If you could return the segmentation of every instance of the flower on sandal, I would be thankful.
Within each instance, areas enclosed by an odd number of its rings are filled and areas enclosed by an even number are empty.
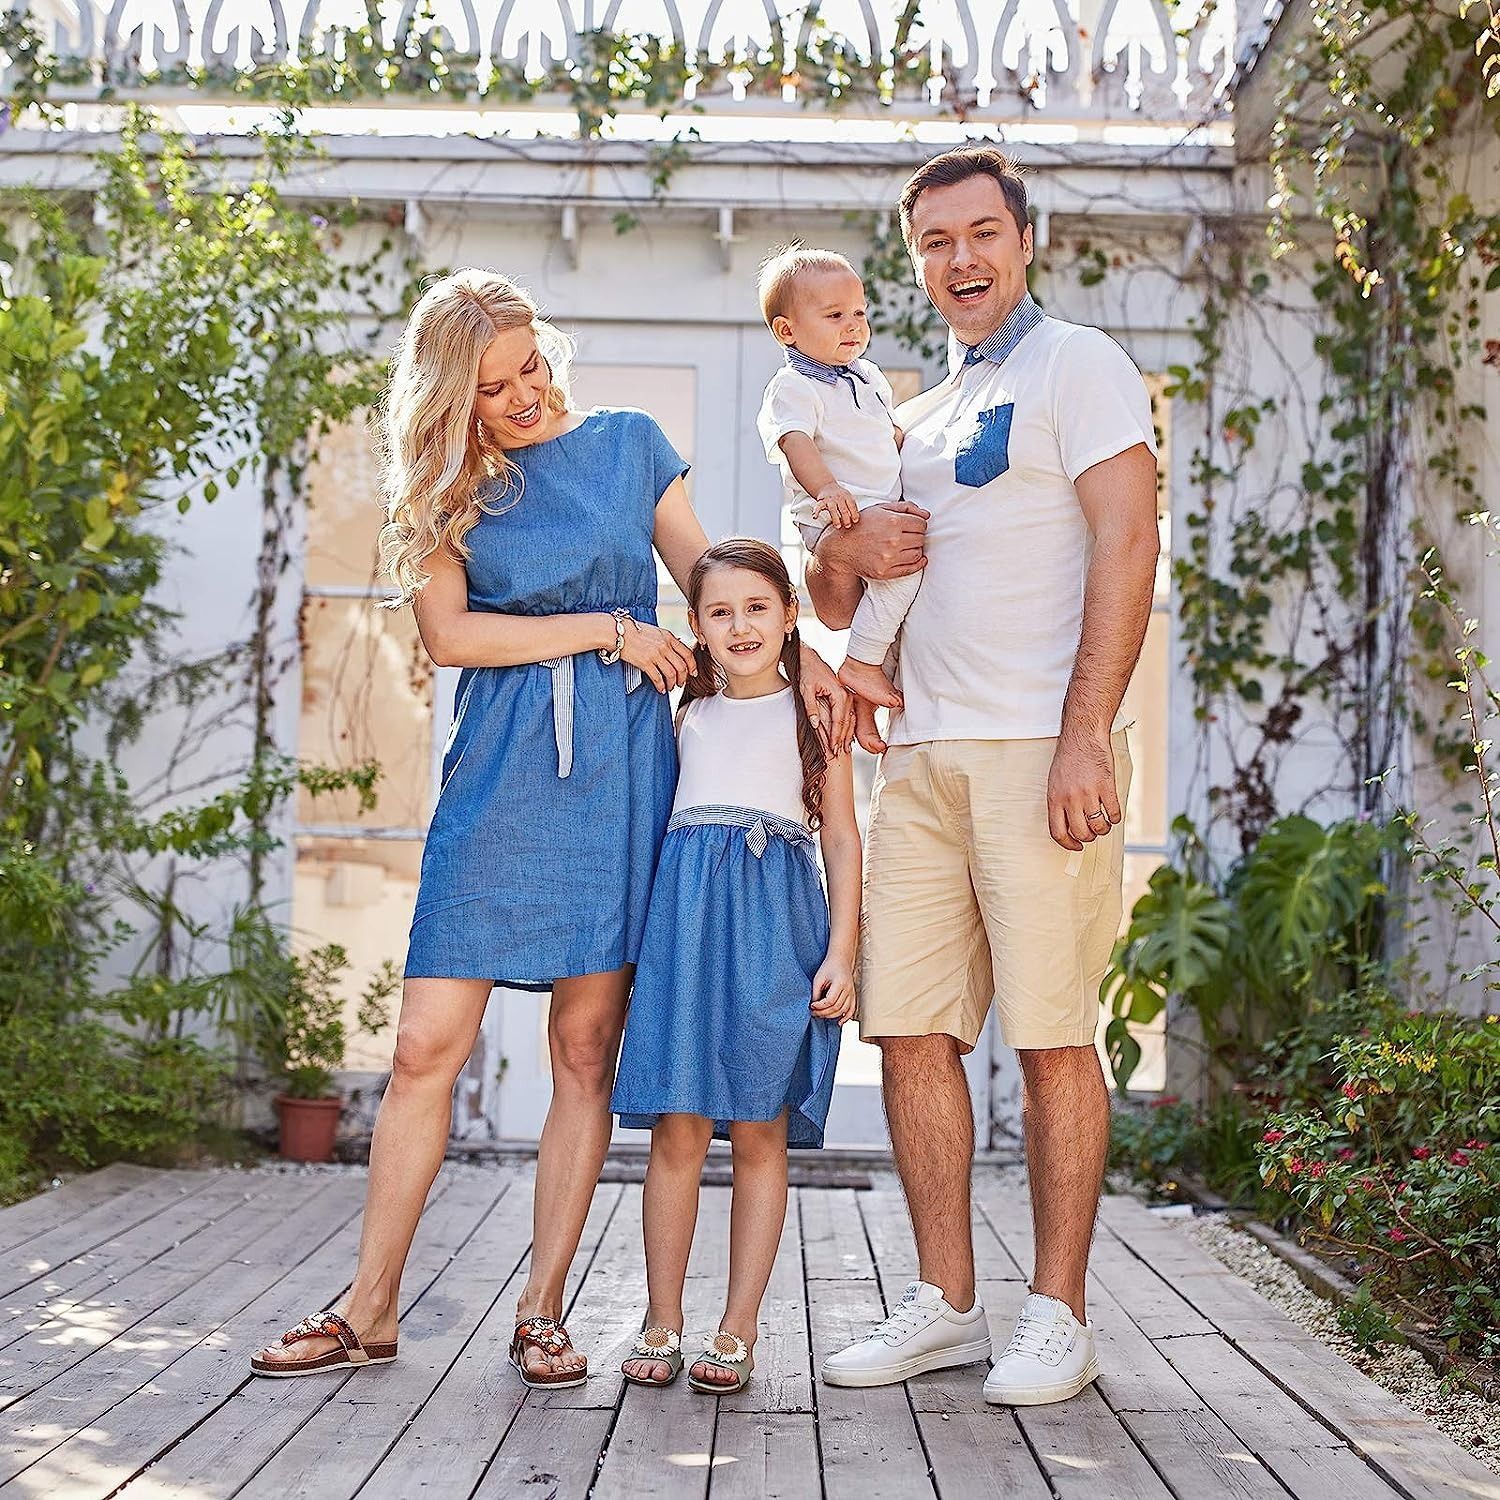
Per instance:
[[[661,1326],[654,1325],[644,1330],[634,1344],[634,1350],[643,1355],[648,1356],[677,1352],[680,1348],[681,1337],[677,1331]]]
[[[718,1360],[733,1364],[741,1363],[748,1359],[749,1351],[745,1343],[738,1336],[722,1331],[707,1337],[704,1342],[704,1353],[711,1355]]]

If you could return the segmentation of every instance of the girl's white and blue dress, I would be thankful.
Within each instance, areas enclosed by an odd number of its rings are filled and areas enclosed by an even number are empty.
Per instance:
[[[766,696],[739,700],[721,693],[691,702],[682,719],[678,739],[680,770],[676,795],[653,885],[612,1102],[623,1127],[650,1128],[666,1113],[688,1113],[714,1120],[716,1136],[726,1137],[731,1121],[771,1121],[787,1110],[789,1146],[822,1146],[841,1034],[838,1023],[811,1015],[812,979],[828,951],[829,911],[800,794],[803,782],[792,690],[788,687]]]

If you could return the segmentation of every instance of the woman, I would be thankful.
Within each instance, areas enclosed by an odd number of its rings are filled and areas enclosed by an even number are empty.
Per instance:
[[[610,1137],[610,1090],[649,887],[674,792],[675,754],[667,697],[693,671],[692,651],[655,623],[655,550],[681,587],[708,544],[682,485],[687,469],[649,415],[627,410],[574,411],[566,394],[568,343],[518,287],[494,273],[463,271],[435,283],[416,304],[398,348],[386,410],[388,520],[381,550],[434,663],[463,668],[413,920],[395,1055],[373,1135],[364,1225],[354,1282],[338,1307],[305,1320],[251,1359],[256,1373],[282,1377],[395,1358],[399,1280],[426,1196],[441,1164],[451,1122],[451,1095],[494,983],[552,991],[548,1033],[554,1092],[539,1146],[530,1273],[519,1299],[511,1358],[528,1386],[580,1385],[588,1368],[561,1323],[563,1290]],[[809,652],[805,690],[839,708],[831,738],[846,749],[852,725],[847,702],[824,664]]]

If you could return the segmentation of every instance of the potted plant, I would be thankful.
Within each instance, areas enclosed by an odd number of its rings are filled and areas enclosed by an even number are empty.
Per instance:
[[[343,1067],[349,1036],[337,983],[351,965],[344,947],[330,943],[303,955],[290,955],[286,961],[287,986],[274,1005],[266,1006],[256,1030],[255,1048],[277,1093],[274,1100],[280,1125],[280,1155],[298,1161],[330,1161],[344,1100],[334,1087],[334,1074]],[[362,993],[353,1034],[375,1035],[390,1022],[389,1002],[399,989],[400,979],[387,959]]]

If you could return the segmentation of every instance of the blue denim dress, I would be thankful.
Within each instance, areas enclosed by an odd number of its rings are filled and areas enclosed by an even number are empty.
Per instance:
[[[478,978],[521,987],[546,988],[557,978],[614,970],[638,957],[654,866],[670,811],[677,773],[669,700],[623,661],[609,666],[593,651],[538,664],[465,669],[460,675],[438,799],[426,842],[405,970],[407,977]],[[536,616],[627,608],[637,620],[656,623],[657,578],[652,544],[656,502],[687,468],[649,414],[627,409],[599,409],[570,432],[510,454],[525,478],[521,497],[507,496],[466,535],[469,609]]]

